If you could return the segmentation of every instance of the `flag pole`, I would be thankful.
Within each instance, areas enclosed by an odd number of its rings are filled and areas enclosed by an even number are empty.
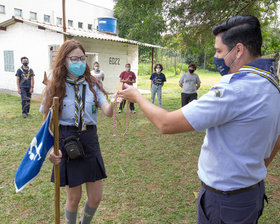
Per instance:
[[[63,14],[62,12],[63,17],[62,15],[63,25],[63,32],[64,42],[65,42],[67,38],[65,32],[66,34],[66,23],[65,8],[65,0],[62,0],[62,10]]]
[[[53,117],[54,137],[54,151],[55,155],[59,155],[59,129],[58,124],[59,104],[59,97],[54,97],[53,100]],[[60,178],[59,165],[54,165],[54,169],[55,189],[55,224],[60,224]]]

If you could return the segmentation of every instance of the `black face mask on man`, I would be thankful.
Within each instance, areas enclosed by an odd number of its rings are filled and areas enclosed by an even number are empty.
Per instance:
[[[190,74],[194,73],[195,70],[191,69],[189,69],[189,73],[192,73]]]

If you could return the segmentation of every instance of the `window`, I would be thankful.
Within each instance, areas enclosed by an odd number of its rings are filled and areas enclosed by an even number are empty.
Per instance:
[[[88,24],[88,30],[92,30],[92,24]]]
[[[73,20],[68,20],[68,26],[73,27]]]
[[[56,20],[57,18],[56,23],[58,25],[62,25],[62,18],[57,17]]]
[[[9,72],[14,72],[14,52],[12,51],[4,51],[4,71]]]
[[[0,6],[0,14],[5,14],[5,6],[1,5]]]
[[[46,22],[50,23],[50,16],[48,15],[44,15],[44,22]]]
[[[37,13],[33,12],[30,12],[30,19],[37,20]]]
[[[20,17],[22,17],[22,10],[20,9],[16,9],[15,7],[14,11],[14,15]]]
[[[82,22],[78,22],[78,28],[82,28],[81,29],[83,28],[83,23]]]
[[[60,45],[49,45],[49,61],[50,59],[49,63],[50,67],[51,68],[56,56],[58,52],[58,48],[59,50]]]

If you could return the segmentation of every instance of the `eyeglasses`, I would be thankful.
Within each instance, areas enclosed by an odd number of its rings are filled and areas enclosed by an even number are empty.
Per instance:
[[[85,62],[87,58],[87,56],[79,56],[81,57],[76,56],[72,56],[70,57],[66,57],[71,59],[69,60],[74,63],[77,63],[78,61]]]

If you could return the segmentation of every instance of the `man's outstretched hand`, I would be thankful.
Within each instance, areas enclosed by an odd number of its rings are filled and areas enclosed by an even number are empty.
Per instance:
[[[133,103],[137,102],[137,101],[141,95],[139,91],[134,87],[130,85],[126,84],[124,84],[125,90],[123,90],[119,92],[119,96],[128,101]]]

